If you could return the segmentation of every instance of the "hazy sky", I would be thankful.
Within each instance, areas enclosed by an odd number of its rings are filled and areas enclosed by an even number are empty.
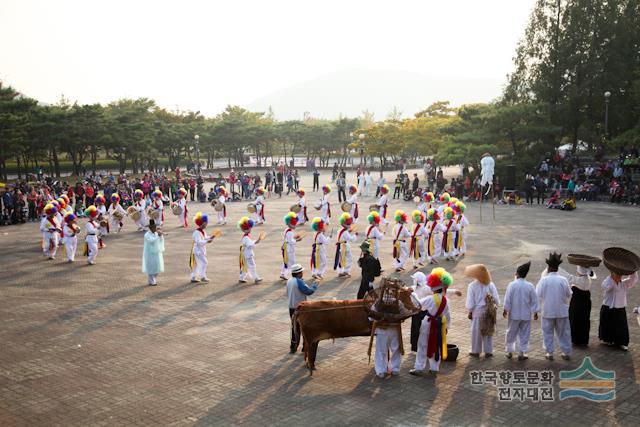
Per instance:
[[[107,103],[122,97],[151,97],[164,107],[197,110],[213,116],[228,104],[246,105],[271,92],[341,69],[395,69],[426,74],[501,79],[511,70],[516,44],[522,35],[535,0],[423,0],[419,1],[325,0],[180,1],[104,0],[0,0],[0,79],[28,95],[53,104],[63,94],[73,101]]]

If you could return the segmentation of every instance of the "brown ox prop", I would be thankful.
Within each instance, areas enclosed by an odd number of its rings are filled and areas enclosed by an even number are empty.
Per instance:
[[[371,326],[363,300],[320,300],[318,301],[304,301],[298,305],[293,318],[296,335],[296,350],[300,340],[300,335],[304,340],[304,349],[306,365],[311,375],[315,367],[315,360],[319,341],[323,340],[355,336],[371,336]]]

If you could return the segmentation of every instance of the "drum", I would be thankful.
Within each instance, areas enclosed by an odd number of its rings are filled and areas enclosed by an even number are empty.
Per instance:
[[[322,206],[322,204],[323,203],[319,202],[315,204],[314,207],[316,210],[320,210]]]
[[[151,205],[148,209],[147,207],[147,216],[151,219],[157,220],[160,216],[159,210],[154,209]]]
[[[211,202],[211,206],[213,207],[217,206],[215,205],[220,201],[217,199],[213,199]]]
[[[413,199],[413,200],[416,205],[420,203],[421,199],[419,196],[415,196]]]
[[[252,214],[257,212],[257,208],[255,203],[249,203],[247,206],[247,211]]]
[[[182,208],[181,206],[177,204],[173,204],[172,209],[173,214],[177,216],[182,214]]]
[[[131,206],[127,208],[127,214],[131,216],[132,215],[136,212],[138,212],[136,208],[133,206]]]
[[[136,221],[140,220],[141,216],[141,215],[140,211],[136,210],[134,210],[134,212],[129,214],[130,218],[135,221]]]
[[[301,206],[299,204],[295,204],[290,207],[290,211],[296,213],[296,214],[300,212],[301,210]]]
[[[352,203],[347,202],[343,202],[341,205],[341,208],[343,212],[351,212],[352,207]]]
[[[122,221],[124,217],[122,213],[123,212],[118,211],[114,211],[113,214],[112,214],[115,219],[119,221]]]
[[[219,202],[215,204],[214,209],[215,211],[220,212],[224,210],[225,204]]]
[[[100,227],[105,228],[108,226],[107,220],[102,219],[99,223]]]
[[[380,207],[378,205],[374,204],[373,204],[369,206],[369,211],[371,212],[376,211],[374,212],[378,212],[380,211]]]

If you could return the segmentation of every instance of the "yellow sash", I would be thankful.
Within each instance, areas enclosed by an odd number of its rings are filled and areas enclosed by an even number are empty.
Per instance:
[[[248,272],[248,270],[245,257],[244,254],[244,246],[242,245],[240,246],[239,261],[240,271],[246,273]]]
[[[196,265],[196,261],[194,251],[195,245],[195,241],[192,245],[192,247],[189,258],[189,267],[192,269],[194,269]]]
[[[441,352],[442,356],[442,360],[446,360],[448,356],[448,352],[446,338],[447,326],[446,321],[446,317],[443,311],[442,318],[442,350]],[[436,304],[436,313],[439,309],[442,301],[441,294],[434,294],[434,300]]]

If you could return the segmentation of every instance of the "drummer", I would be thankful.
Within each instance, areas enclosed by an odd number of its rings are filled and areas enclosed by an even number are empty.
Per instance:
[[[114,229],[116,233],[119,233],[123,225],[123,219],[126,213],[120,202],[121,199],[118,193],[113,193],[110,198],[111,204],[108,210],[112,228]]]
[[[147,227],[148,220],[145,208],[145,200],[144,193],[141,189],[136,189],[134,193],[134,202],[133,207],[137,210],[139,214],[139,218],[135,222],[138,228],[138,231],[143,230]]]
[[[106,199],[103,194],[98,194],[95,198],[95,205],[97,209],[98,213],[98,220],[100,224],[100,236],[99,247],[104,249],[104,244],[101,238],[105,236],[110,232],[109,222],[107,218],[107,210],[105,205]],[[107,225],[101,225],[105,223]]]
[[[411,234],[406,224],[408,219],[406,213],[401,210],[396,210],[394,217],[396,222],[396,224],[393,229],[393,249],[394,267],[397,273],[404,270],[404,265],[408,259],[409,253],[407,242],[407,239],[411,239]]]
[[[265,202],[264,197],[265,191],[264,187],[260,186],[256,190],[257,195],[254,203],[256,208],[255,217],[255,224],[264,224],[265,220]]]
[[[226,225],[226,190],[224,186],[220,186],[218,189],[218,202],[216,206],[217,216],[217,223],[215,224],[222,225]],[[222,208],[218,207],[222,205]]]
[[[370,225],[368,226],[365,239],[369,242],[373,257],[379,260],[379,242],[384,239],[384,232],[380,231],[379,226],[381,218],[378,212],[372,210],[367,218]]]
[[[290,212],[284,216],[284,220],[286,227],[284,234],[284,241],[281,248],[283,261],[281,270],[280,279],[284,280],[288,280],[287,275],[291,272],[291,267],[295,262],[295,248],[297,241],[301,240],[301,237],[297,236],[294,232],[297,222],[297,214]]]
[[[355,222],[356,224],[359,216],[357,199],[358,193],[358,188],[353,185],[349,185],[348,192],[349,190],[349,197],[346,202],[352,205],[349,213],[353,219],[354,224]]]
[[[311,229],[316,233],[314,237],[314,242],[312,246],[311,261],[310,263],[312,271],[312,277],[316,279],[323,279],[323,275],[326,268],[327,261],[326,254],[326,245],[330,242],[330,238],[325,235],[326,227],[326,223],[319,217],[315,217],[311,222]]]
[[[152,205],[151,205],[153,209],[156,213],[155,225],[159,228],[163,226],[164,220],[164,204],[162,200],[163,194],[159,189],[157,189],[151,193]]]
[[[380,189],[380,197],[378,200],[377,204],[379,208],[379,211],[381,219],[381,223],[385,226],[388,222],[386,218],[388,209],[388,197],[389,189],[388,185],[384,184]]]
[[[177,190],[177,195],[178,199],[172,204],[180,207],[180,212],[177,216],[178,222],[178,226],[181,227],[188,228],[188,223],[187,216],[188,212],[187,207],[187,199],[186,201],[187,190],[183,187]]]
[[[341,215],[339,222],[342,228],[338,234],[336,245],[336,252],[334,262],[334,270],[339,270],[339,277],[350,277],[350,270],[352,266],[352,257],[350,247],[350,243],[356,241],[358,233],[356,232],[352,233],[350,228],[353,223],[351,216],[346,212]]]
[[[321,213],[321,217],[328,226],[331,216],[330,202],[329,195],[331,191],[331,187],[327,184],[322,186],[323,195],[321,199],[321,204],[320,209]]]
[[[243,232],[243,236],[241,242],[239,257],[240,274],[239,279],[239,283],[246,283],[249,276],[251,276],[256,284],[263,280],[259,277],[257,273],[254,257],[254,247],[261,241],[261,237],[255,240],[251,238],[250,232],[254,225],[254,220],[245,216],[240,219],[237,225],[239,229]]]
[[[307,214],[307,207],[305,201],[305,190],[301,188],[299,188],[297,192],[298,200],[298,205],[300,209],[298,213],[298,224],[300,225],[304,224],[309,220]]]

